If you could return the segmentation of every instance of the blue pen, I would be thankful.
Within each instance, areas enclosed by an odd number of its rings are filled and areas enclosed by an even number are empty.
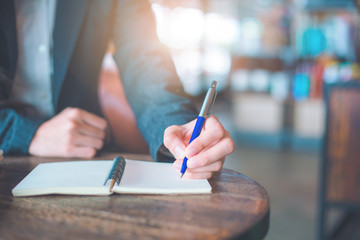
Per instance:
[[[217,82],[213,81],[211,85],[211,88],[208,90],[203,103],[199,114],[192,134],[189,144],[200,135],[201,132],[206,119],[206,117],[210,117],[210,112],[215,101],[216,95],[217,94],[215,89],[216,87]],[[182,164],[181,170],[180,172],[181,174],[180,179],[183,176],[187,168],[187,157],[185,157]]]

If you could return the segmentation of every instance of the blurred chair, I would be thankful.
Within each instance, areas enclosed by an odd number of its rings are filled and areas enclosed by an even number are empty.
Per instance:
[[[99,87],[99,100],[103,113],[109,124],[112,132],[113,141],[118,150],[123,152],[145,154],[149,153],[148,145],[137,127],[134,113],[126,97],[117,67],[106,67],[104,64],[100,74]]]
[[[326,126],[320,170],[320,180],[318,218],[318,240],[329,239],[360,239],[360,180],[360,82],[347,82],[328,85],[325,90],[326,112]],[[341,218],[330,216],[330,210],[340,211],[344,213]],[[329,227],[329,216],[333,224]]]

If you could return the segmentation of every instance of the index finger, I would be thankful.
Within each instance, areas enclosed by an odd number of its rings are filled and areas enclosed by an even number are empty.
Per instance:
[[[106,120],[94,114],[81,109],[76,108],[72,108],[68,110],[69,114],[73,116],[76,120],[80,120],[87,124],[99,129],[104,130],[106,129],[107,125],[107,124]]]
[[[163,142],[164,144],[175,157],[177,159],[181,159],[185,157],[184,150],[186,146],[185,145],[182,139],[181,126],[178,126],[174,125],[167,128],[164,133],[164,137]]]
[[[218,141],[224,137],[226,132],[224,128],[217,118],[213,116],[210,116],[205,122],[204,128],[203,130],[198,137],[191,142],[185,150],[185,153],[186,157],[190,158],[194,156],[209,146]]]

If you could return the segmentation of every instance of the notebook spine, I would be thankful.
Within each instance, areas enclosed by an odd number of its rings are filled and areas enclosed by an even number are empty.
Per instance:
[[[126,163],[125,159],[121,156],[119,156],[114,159],[114,162],[105,181],[104,185],[106,185],[107,181],[111,179],[111,180],[115,180],[116,183],[119,184],[123,175],[125,169]]]

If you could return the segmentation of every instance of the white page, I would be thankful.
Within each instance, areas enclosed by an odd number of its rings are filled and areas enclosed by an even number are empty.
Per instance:
[[[119,185],[114,187],[114,192],[129,193],[141,193],[164,194],[179,193],[177,194],[186,193],[211,193],[211,187],[206,179],[202,179],[192,180],[184,178],[180,179],[180,173],[173,167],[171,163],[149,162],[130,160],[126,159],[126,165],[124,174]]]
[[[65,194],[88,195],[109,195],[109,186],[102,186],[112,165],[113,161],[68,161],[66,162],[41,163],[22,180],[13,190],[13,196],[25,196],[49,194]]]

